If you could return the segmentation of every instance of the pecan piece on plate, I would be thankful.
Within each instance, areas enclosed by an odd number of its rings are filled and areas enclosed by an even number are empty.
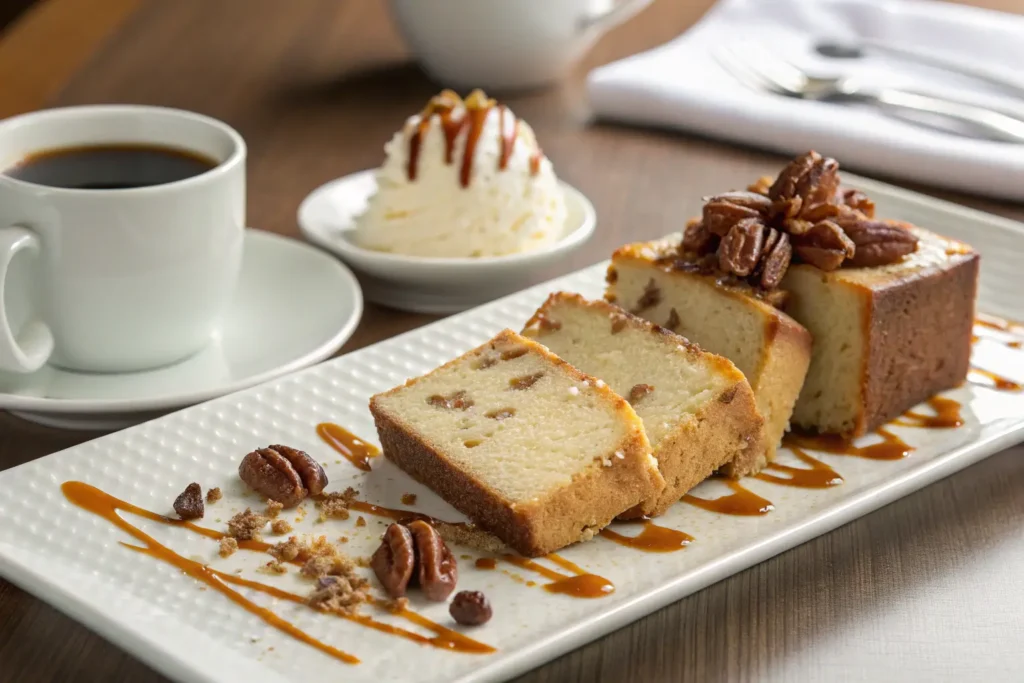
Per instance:
[[[803,261],[826,271],[832,271],[838,269],[846,259],[853,257],[856,248],[854,243],[836,223],[826,220],[816,224],[805,234],[793,237],[793,250]]]
[[[723,238],[718,250],[719,264],[721,269],[726,272],[741,277],[745,277],[753,271],[761,256],[764,242],[764,223],[758,218],[746,218],[733,225],[728,234]]]
[[[293,507],[310,495],[319,495],[328,483],[327,477],[320,464],[303,451],[280,445],[273,445],[266,448],[258,449],[246,455],[239,467],[239,477],[253,489],[270,499],[277,501],[285,507]]]
[[[429,600],[443,602],[455,588],[458,576],[457,563],[449,548],[436,530],[429,524],[421,519],[409,523],[408,528],[414,539],[417,558],[417,576],[420,588]]]
[[[865,219],[848,219],[841,224],[846,234],[856,246],[856,252],[846,265],[853,267],[869,267],[885,265],[897,262],[906,255],[915,251],[918,243],[918,237],[899,224]]]
[[[174,509],[181,520],[190,520],[202,518],[204,516],[205,508],[201,488],[198,483],[194,482],[188,485],[182,493],[178,495],[173,504]]]
[[[491,606],[485,595],[479,591],[460,591],[453,599],[449,607],[450,614],[457,623],[464,625],[480,625],[489,621],[493,614]]]
[[[403,597],[413,574],[416,562],[414,539],[409,529],[401,524],[393,523],[387,529],[380,545],[371,558],[371,566],[376,576],[388,594],[393,598]]]

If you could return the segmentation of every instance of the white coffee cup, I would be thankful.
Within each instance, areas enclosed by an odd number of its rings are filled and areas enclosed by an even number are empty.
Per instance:
[[[391,12],[402,35],[427,73],[443,85],[459,89],[480,88],[497,91],[530,88],[548,84],[562,78],[603,33],[634,15],[649,4],[648,0],[390,0]]]
[[[195,113],[159,107],[127,105],[101,105],[51,109],[0,120],[0,169],[10,169],[28,156],[47,150],[109,144],[149,145],[187,150],[215,161],[218,165],[195,176],[163,184],[121,189],[72,189],[31,183],[0,172],[0,370],[31,373],[46,362],[75,371],[130,372],[167,365],[196,353],[208,344],[229,304],[240,272],[245,221],[245,144],[240,135],[225,123]]]

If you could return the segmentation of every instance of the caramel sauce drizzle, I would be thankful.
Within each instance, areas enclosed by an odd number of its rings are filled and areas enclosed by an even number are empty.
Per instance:
[[[371,471],[370,459],[376,457],[380,454],[380,450],[374,446],[366,442],[339,425],[332,423],[319,423],[316,428],[316,432],[321,439],[344,457],[357,468],[363,471]]]
[[[551,569],[533,560],[516,555],[506,554],[500,558],[513,565],[536,573],[553,581],[542,586],[545,590],[552,593],[563,594],[578,598],[601,598],[614,592],[614,584],[602,577],[588,573],[580,567],[560,556],[555,554],[549,554],[544,558],[572,573],[565,574]]]
[[[993,372],[985,370],[975,367],[971,367],[970,373],[985,378],[985,380],[972,379],[969,374],[968,381],[974,384],[1001,391],[1014,392],[1021,392],[1024,388],[1020,383],[1001,376]]]
[[[908,456],[915,449],[903,441],[900,437],[885,428],[879,428],[874,433],[883,438],[881,442],[861,447],[856,446],[849,440],[837,435],[815,435],[788,433],[783,439],[783,445],[793,449],[808,449],[837,455],[854,456],[874,460],[898,460]]]
[[[455,142],[464,129],[467,130],[462,162],[460,169],[460,185],[464,188],[469,186],[472,172],[475,148],[482,133],[487,116],[493,107],[467,109],[462,116],[456,117],[452,109],[442,110],[439,114],[445,139],[445,162],[448,166],[453,163]],[[520,122],[505,105],[499,105],[500,150],[498,168],[503,171],[507,168],[518,137]],[[418,174],[418,166],[423,140],[430,126],[431,114],[421,118],[410,136],[406,173],[409,181],[415,181]],[[530,174],[536,176],[539,172],[543,154],[539,149],[530,157]]]
[[[643,527],[640,533],[633,536],[623,535],[609,528],[603,529],[599,534],[604,538],[623,546],[651,553],[664,553],[680,551],[695,539],[691,536],[681,531],[657,525],[648,520],[637,520],[643,523]]]
[[[714,499],[705,499],[686,493],[681,500],[686,503],[705,510],[722,514],[737,516],[763,516],[775,509],[772,502],[756,494],[742,486],[739,482],[731,479],[723,479],[724,483],[732,490],[731,494]]]
[[[819,489],[829,488],[843,483],[843,477],[828,465],[812,457],[799,448],[792,448],[792,452],[804,463],[810,466],[809,468],[794,467],[777,463],[769,463],[763,471],[755,475],[756,479],[770,483],[798,488]],[[782,473],[783,477],[768,472],[770,471]]]
[[[979,326],[1006,332],[1012,332],[1024,335],[1024,324],[1018,323],[994,316],[978,313],[975,318],[974,323]]]
[[[314,638],[270,610],[251,601],[227,584],[242,586],[284,600],[305,605],[306,599],[302,596],[265,584],[222,572],[178,554],[121,517],[119,510],[165,525],[183,528],[208,538],[217,539],[225,537],[224,533],[188,522],[166,517],[119,499],[83,482],[69,481],[61,485],[62,492],[71,503],[106,520],[143,544],[139,546],[121,542],[124,547],[170,564],[186,574],[212,588],[278,630],[342,662],[353,664],[360,663],[358,658]],[[437,624],[410,610],[402,609],[392,613],[437,634],[431,638],[379,621],[365,615],[333,615],[391,635],[422,644],[427,644],[447,650],[469,653],[494,653],[494,648]],[[239,547],[246,550],[264,552],[270,548],[270,544],[260,541],[239,541]],[[379,601],[371,599],[371,604],[380,605]]]
[[[960,427],[965,423],[961,415],[961,404],[955,400],[942,397],[933,397],[926,402],[933,411],[935,415],[928,415],[908,410],[901,418],[894,420],[893,424],[906,427],[949,429]]]
[[[497,567],[497,562],[495,558],[479,558],[475,560],[475,568],[483,570],[493,570]]]

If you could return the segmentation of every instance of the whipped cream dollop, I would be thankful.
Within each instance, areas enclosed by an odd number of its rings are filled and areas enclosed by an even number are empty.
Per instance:
[[[556,243],[563,235],[566,218],[565,201],[550,161],[543,155],[532,129],[506,106],[497,104],[477,89],[464,100],[450,90],[434,97],[422,112],[411,117],[385,146],[386,160],[376,173],[377,190],[357,220],[355,241],[365,249],[428,257],[477,257],[506,255],[530,251]]]

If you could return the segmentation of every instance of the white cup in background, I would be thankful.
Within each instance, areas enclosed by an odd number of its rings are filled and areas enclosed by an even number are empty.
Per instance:
[[[72,370],[102,372],[131,372],[163,366],[190,356],[207,346],[230,302],[240,271],[245,220],[245,144],[240,135],[226,124],[199,114],[167,108],[130,105],[98,105],[43,110],[0,121],[0,370],[31,373],[47,362]],[[184,149],[211,159],[218,165],[197,175],[168,183],[123,189],[70,189],[26,182],[1,172],[40,151],[106,144],[146,145]]]
[[[633,16],[652,0],[390,0],[391,13],[402,35],[427,73],[445,86],[463,89],[478,87],[495,91],[530,88],[548,84],[563,77],[603,33]]]

